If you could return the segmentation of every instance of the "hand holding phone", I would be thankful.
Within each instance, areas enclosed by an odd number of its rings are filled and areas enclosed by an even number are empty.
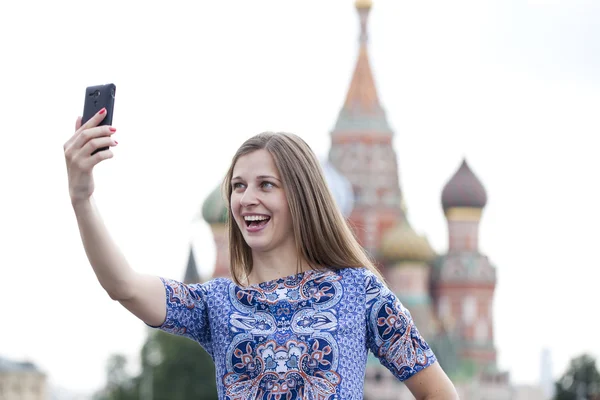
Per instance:
[[[100,85],[87,87],[84,104],[84,109],[82,119],[82,125],[84,124],[93,116],[103,108],[106,108],[106,116],[98,126],[112,125],[116,88],[115,84],[109,83],[111,84]],[[93,155],[100,151],[108,150],[110,147],[101,147],[90,154]]]
[[[85,204],[94,191],[93,168],[102,161],[113,157],[113,152],[107,149],[118,144],[111,136],[117,131],[112,125],[112,120],[114,105],[114,85],[91,86],[87,88],[84,109],[84,116],[77,118],[74,135],[63,145],[66,161],[69,184],[69,192],[72,204]]]

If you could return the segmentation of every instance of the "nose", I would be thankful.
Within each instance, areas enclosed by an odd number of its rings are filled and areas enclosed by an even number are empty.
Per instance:
[[[258,201],[254,191],[252,188],[248,187],[244,192],[240,200],[240,205],[243,207],[247,207],[252,206],[258,204]]]

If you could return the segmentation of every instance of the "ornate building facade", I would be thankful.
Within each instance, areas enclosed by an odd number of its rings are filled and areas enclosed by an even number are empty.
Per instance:
[[[441,203],[448,223],[449,247],[445,254],[436,254],[425,237],[417,234],[409,222],[399,181],[398,161],[393,145],[394,135],[378,96],[368,54],[368,17],[373,3],[369,0],[358,0],[354,3],[359,16],[360,34],[357,61],[344,102],[332,131],[329,158],[323,165],[327,180],[338,203],[349,220],[360,243],[369,253],[384,275],[390,287],[410,311],[423,336],[431,344],[443,367],[457,386],[462,398],[481,398],[483,392],[490,399],[507,399],[514,395],[510,388],[508,374],[497,370],[492,309],[496,282],[496,269],[478,247],[479,224],[487,199],[485,189],[465,160],[443,188]],[[218,186],[203,204],[202,216],[212,229],[217,253],[213,277],[229,276],[228,253],[227,212]],[[374,358],[369,361],[365,386],[365,398],[382,400],[412,398],[406,389]],[[198,277],[192,251],[185,281],[194,282]]]

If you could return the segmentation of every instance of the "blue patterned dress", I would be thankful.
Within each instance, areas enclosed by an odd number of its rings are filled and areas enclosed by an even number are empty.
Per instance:
[[[347,268],[335,271],[311,271],[243,288],[224,278],[217,278],[203,284],[186,285],[172,280],[162,279],[166,289],[167,316],[165,322],[158,328],[170,333],[187,337],[199,343],[211,356],[215,362],[219,399],[236,400],[260,399],[265,400],[293,400],[298,399],[341,400],[362,399],[368,348],[400,380],[404,380],[437,361],[436,357],[415,326],[409,312],[389,289],[369,270]]]

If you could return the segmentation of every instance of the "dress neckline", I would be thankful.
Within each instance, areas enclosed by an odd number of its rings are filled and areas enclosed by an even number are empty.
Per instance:
[[[331,272],[335,272],[335,270],[328,268],[324,268],[320,269],[309,269],[298,273],[285,276],[262,282],[245,286],[239,286],[240,288],[245,289],[254,289],[258,288],[263,289],[267,287],[270,287],[276,284],[277,286],[281,283],[288,281],[299,282],[307,276],[315,274],[325,274]]]

